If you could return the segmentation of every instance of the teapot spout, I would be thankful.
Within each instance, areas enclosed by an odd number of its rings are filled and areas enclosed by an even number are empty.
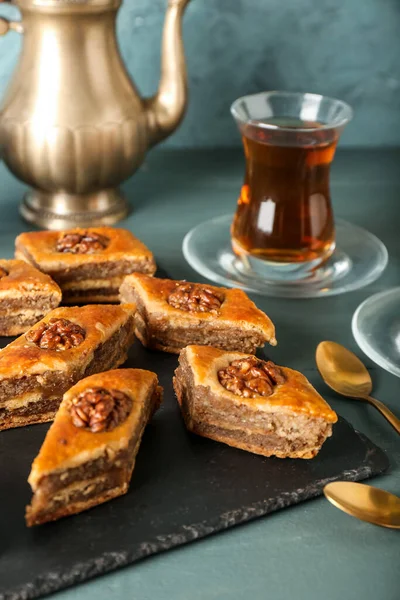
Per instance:
[[[165,138],[176,129],[183,118],[185,112],[187,100],[187,79],[182,34],[182,19],[184,11],[190,0],[169,0],[164,26],[162,42],[161,69],[161,77],[158,90],[155,96],[144,100],[147,117],[149,136],[149,144],[154,145]]]

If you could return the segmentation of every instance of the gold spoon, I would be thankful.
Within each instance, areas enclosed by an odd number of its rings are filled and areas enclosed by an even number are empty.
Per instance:
[[[400,529],[400,498],[384,490],[359,483],[339,481],[331,483],[325,486],[323,491],[326,497],[333,505],[354,517],[374,524],[389,528]]]
[[[383,403],[371,397],[370,394],[372,390],[372,381],[369,373],[363,363],[350,351],[341,345],[331,341],[323,341],[318,346],[316,352],[316,361],[318,369],[325,383],[335,391],[341,395],[366,401],[374,406],[388,421],[396,431],[400,435],[400,419],[393,414]]]

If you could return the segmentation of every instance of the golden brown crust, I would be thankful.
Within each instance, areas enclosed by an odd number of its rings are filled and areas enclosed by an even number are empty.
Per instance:
[[[154,257],[150,250],[128,230],[109,227],[96,227],[94,228],[75,228],[70,230],[29,232],[20,234],[16,239],[16,256],[29,262],[33,262],[46,272],[53,272],[59,269],[71,268],[86,264],[116,261],[135,261],[142,259],[147,265],[150,273],[154,273],[156,269]],[[68,233],[75,233],[84,234],[87,232],[96,233],[109,239],[109,243],[105,249],[91,254],[60,253],[56,251],[56,245],[61,236]]]
[[[281,367],[286,380],[283,384],[275,386],[273,394],[267,397],[259,396],[255,398],[249,398],[239,397],[225,388],[219,383],[217,374],[219,370],[228,366],[231,361],[248,356],[247,354],[235,352],[225,352],[209,346],[187,346],[181,353],[187,360],[193,373],[195,385],[209,387],[212,391],[236,404],[240,403],[256,411],[267,411],[272,412],[278,409],[285,412],[301,414],[316,418],[321,418],[330,423],[337,422],[337,416],[327,403],[301,373],[286,367]]]
[[[127,317],[132,316],[136,309],[135,305],[126,304],[121,306],[113,305],[89,305],[81,307],[62,307],[54,310],[28,331],[34,331],[43,323],[47,323],[52,319],[66,319],[82,327],[86,333],[85,339],[80,345],[61,352],[56,350],[44,349],[31,342],[23,335],[0,351],[0,380],[4,378],[20,377],[35,374],[39,375],[48,370],[56,370],[63,371],[67,369],[72,369],[75,363],[90,362],[95,348],[120,328],[126,321]]]
[[[220,325],[240,327],[246,330],[256,330],[262,333],[266,341],[272,345],[276,345],[274,325],[267,315],[260,310],[256,306],[242,290],[236,289],[221,288],[207,284],[208,289],[223,292],[225,298],[217,315],[210,312],[191,312],[183,311],[170,305],[167,300],[170,293],[174,291],[180,282],[175,280],[154,278],[143,274],[135,273],[126,277],[120,289],[121,301],[128,301],[131,296],[133,288],[143,301],[147,313],[153,315],[162,315],[167,317],[172,326],[180,327],[198,325],[207,321],[215,323],[216,327]]]
[[[52,294],[58,299],[58,304],[61,300],[61,291],[58,285],[47,275],[43,273],[30,264],[20,260],[10,260],[0,259],[0,268],[5,270],[8,274],[4,277],[0,278],[0,298],[15,294],[25,294],[31,292],[38,292]]]
[[[158,385],[158,380],[156,374],[149,371],[138,369],[117,369],[87,377],[80,381],[65,394],[55,419],[47,434],[39,453],[33,463],[31,473],[28,480],[34,492],[42,476],[49,473],[73,467],[95,458],[107,451],[112,453],[127,447],[137,427],[146,403],[152,398],[161,402],[162,390]],[[120,424],[110,431],[94,433],[87,429],[78,428],[73,424],[69,408],[72,398],[78,395],[86,389],[94,387],[103,387],[107,389],[117,389],[129,396],[132,400],[132,409],[128,417]],[[158,407],[154,406],[150,412],[150,416]]]

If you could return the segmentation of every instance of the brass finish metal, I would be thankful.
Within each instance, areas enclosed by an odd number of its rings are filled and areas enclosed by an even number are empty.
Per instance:
[[[17,21],[11,21],[5,18],[1,17],[0,18],[0,35],[4,35],[10,31],[14,31],[18,33],[23,33],[23,28],[21,23]]]
[[[381,526],[389,528],[400,529],[400,498],[384,490],[363,484],[352,482],[332,482],[324,487],[324,494],[329,501],[335,506],[350,515],[359,519]]]
[[[53,229],[79,225],[112,224],[127,215],[128,204],[115,187],[135,172],[150,147],[166,137],[178,126],[184,114],[187,98],[187,85],[181,26],[182,17],[189,0],[169,0],[163,33],[161,78],[158,91],[154,97],[142,100],[130,79],[120,56],[115,33],[115,22],[120,0],[16,0],[22,14],[22,23],[9,22],[5,19],[0,19],[0,35],[11,29],[26,32],[21,56],[1,109],[0,137],[4,161],[16,176],[34,188],[23,201],[21,212],[25,219],[42,227]]]
[[[110,225],[126,217],[128,213],[128,205],[126,201],[117,189],[110,189],[83,196],[66,194],[62,192],[49,194],[43,192],[32,190],[27,193],[20,208],[21,214],[26,221],[34,223],[42,228],[59,230],[74,227],[89,227],[95,224]]]
[[[316,361],[318,369],[326,384],[339,394],[348,397],[363,400],[371,404],[385,417],[395,430],[400,435],[400,419],[393,414],[382,402],[371,397],[372,387],[372,381],[369,373],[363,363],[351,352],[339,344],[329,341],[323,341],[318,346],[316,352]]]

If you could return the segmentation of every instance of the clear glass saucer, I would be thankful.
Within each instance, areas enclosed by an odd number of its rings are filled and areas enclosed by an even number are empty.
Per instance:
[[[228,287],[235,287],[267,296],[301,298],[336,295],[364,287],[377,279],[386,267],[388,259],[388,254],[385,246],[376,236],[361,228],[341,220],[336,220],[336,250],[330,259],[320,267],[315,269],[312,275],[305,279],[290,281],[273,281],[262,278],[233,253],[230,236],[230,228],[233,216],[229,214],[211,219],[196,226],[185,236],[183,243],[183,252],[186,259],[193,269],[208,279]]]
[[[377,364],[394,375],[400,377],[400,288],[394,288],[371,296],[360,305],[353,316],[352,329],[355,340],[364,353]]]

